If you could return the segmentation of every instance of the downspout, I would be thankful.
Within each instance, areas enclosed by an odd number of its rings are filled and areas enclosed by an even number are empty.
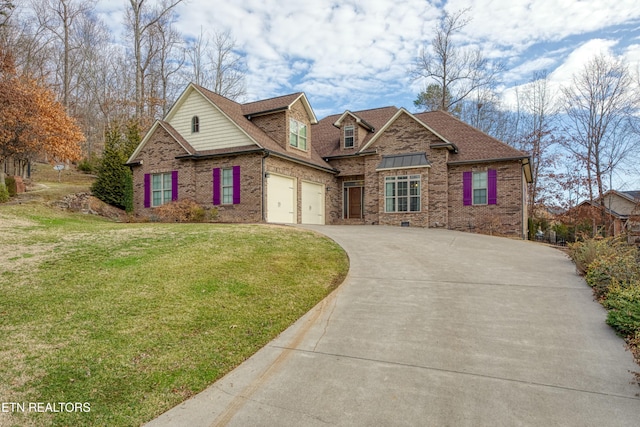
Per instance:
[[[261,201],[262,221],[266,223],[266,202],[265,204],[266,196],[265,188],[266,182],[266,170],[265,163],[266,159],[270,156],[270,152],[265,150],[265,154],[263,156],[261,160],[261,173],[262,179],[261,177],[262,182],[261,191]]]

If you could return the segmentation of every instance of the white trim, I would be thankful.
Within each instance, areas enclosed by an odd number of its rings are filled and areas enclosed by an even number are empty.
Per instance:
[[[318,122],[317,118],[305,94],[301,93],[292,103],[287,106],[290,111],[292,107],[298,100],[302,100],[303,105],[310,119],[310,123],[313,124],[317,124]]]
[[[192,154],[187,147],[186,147],[177,139],[173,136],[172,132],[168,130],[160,120],[156,120],[132,154],[126,163],[132,163],[139,154],[142,149],[146,144],[150,138],[155,132],[158,126],[162,127],[171,137],[177,143],[184,149],[187,154]]]
[[[438,137],[438,138],[447,143],[453,145],[453,144],[433,129],[402,107],[394,114],[394,115],[369,141],[365,146],[360,149],[361,152],[366,149],[374,143],[380,136],[382,134],[399,118],[402,113],[407,114],[411,118],[417,122],[423,127]]]
[[[340,127],[342,122],[347,115],[351,116],[355,121],[356,123],[357,124],[373,132],[374,128],[361,118],[350,111],[346,110],[338,119],[337,121],[333,123],[333,126],[338,127]]]

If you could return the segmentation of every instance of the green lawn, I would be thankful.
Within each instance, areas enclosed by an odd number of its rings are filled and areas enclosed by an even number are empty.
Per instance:
[[[81,214],[72,214],[46,208],[42,204],[30,203],[0,207],[0,402],[77,402],[90,404],[90,412],[50,413],[23,412],[0,413],[0,425],[138,425],[153,418],[203,389],[242,362],[311,308],[341,282],[349,268],[346,255],[334,242],[313,233],[285,227],[244,225],[195,224],[120,224]]]

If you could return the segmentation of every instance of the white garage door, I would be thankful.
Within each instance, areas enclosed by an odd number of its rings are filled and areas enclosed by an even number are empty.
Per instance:
[[[273,223],[296,223],[295,218],[295,194],[295,180],[292,178],[278,175],[270,174],[267,185],[268,186],[267,195],[267,221]]]
[[[321,184],[306,182],[302,182],[301,191],[302,189],[302,204],[301,202],[302,210],[302,224],[319,224],[324,225],[324,186]]]

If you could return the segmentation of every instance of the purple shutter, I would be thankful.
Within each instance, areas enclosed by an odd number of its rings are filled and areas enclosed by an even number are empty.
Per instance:
[[[220,205],[221,201],[221,184],[220,180],[221,176],[221,172],[220,168],[214,168],[213,171],[213,204],[216,205]]]
[[[489,169],[487,174],[488,178],[488,205],[497,205],[497,171],[495,170]]]
[[[171,200],[174,201],[178,200],[178,171],[172,171],[172,193]]]
[[[144,177],[144,206],[145,208],[149,208],[151,204],[151,179],[150,174],[145,174]]]
[[[472,188],[472,172],[463,172],[463,205],[466,206],[472,205],[472,197],[473,193]]]
[[[240,166],[234,166],[232,176],[233,174],[233,204],[239,204],[240,202]]]

